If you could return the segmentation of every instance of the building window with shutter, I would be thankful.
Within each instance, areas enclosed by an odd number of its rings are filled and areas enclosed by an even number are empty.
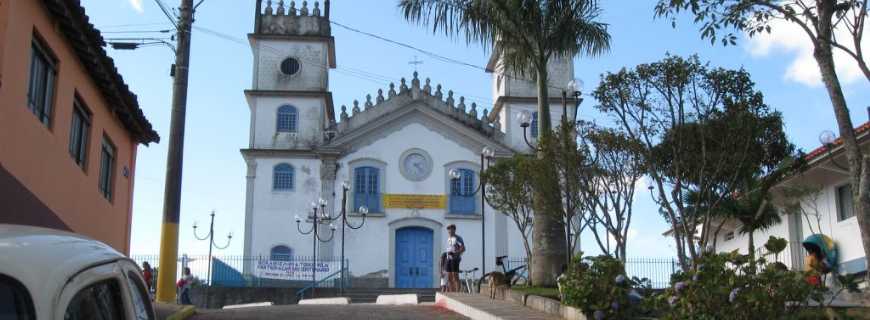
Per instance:
[[[99,180],[99,189],[101,193],[107,200],[112,201],[113,199],[114,174],[116,158],[116,149],[114,145],[108,137],[104,136],[103,139],[101,149],[100,175]]]
[[[358,211],[361,206],[367,207],[369,212],[378,213],[382,212],[381,204],[380,181],[380,169],[375,167],[363,166],[354,169],[354,204],[353,211]]]
[[[69,144],[69,153],[76,163],[76,164],[85,169],[87,157],[87,150],[89,142],[89,136],[91,125],[91,114],[77,96],[73,103]]]
[[[271,248],[270,253],[270,260],[275,261],[288,261],[292,260],[293,253],[292,249],[284,245],[278,245]]]
[[[294,189],[294,180],[295,172],[294,168],[290,165],[286,163],[282,163],[275,166],[273,170],[273,190],[278,191],[290,191]]]
[[[45,45],[41,43],[37,35],[33,36],[30,67],[30,77],[28,85],[28,107],[31,111],[44,125],[49,126],[51,125],[53,99],[56,83],[57,73],[56,60]]]
[[[297,132],[298,117],[298,113],[296,108],[292,106],[288,105],[284,105],[278,109],[277,118],[277,132],[284,132],[293,133]]]
[[[475,188],[475,172],[468,169],[459,169],[460,174],[460,178],[450,180],[450,186],[449,207],[451,214],[472,214],[476,213]]]
[[[855,216],[853,198],[851,189],[851,185],[847,184],[846,185],[840,186],[836,188],[836,199],[837,207],[838,221],[842,221],[851,218]]]

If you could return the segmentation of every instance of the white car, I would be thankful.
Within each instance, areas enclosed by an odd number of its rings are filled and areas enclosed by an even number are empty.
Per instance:
[[[76,234],[50,229],[16,225],[0,224],[0,319],[18,320],[47,319],[63,320],[84,319],[156,319],[139,267],[134,262],[104,243]]]

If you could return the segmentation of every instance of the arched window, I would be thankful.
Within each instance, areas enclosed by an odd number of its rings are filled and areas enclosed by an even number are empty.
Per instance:
[[[298,117],[298,113],[296,108],[290,105],[284,105],[279,108],[277,114],[277,132],[297,132]]]
[[[277,165],[273,168],[273,190],[294,190],[294,168],[290,165],[286,163],[282,163]]]
[[[533,112],[532,114],[532,118],[530,126],[531,128],[531,135],[533,138],[537,138],[539,133],[538,130],[539,130],[538,125],[538,120],[539,116],[538,112]]]
[[[451,180],[450,195],[449,201],[450,207],[450,213],[457,214],[474,214],[476,211],[474,191],[475,187],[475,172],[468,169],[459,169],[460,174],[460,178]]]
[[[270,253],[270,260],[279,261],[290,261],[292,257],[293,253],[292,249],[286,246],[282,245],[278,245],[271,248]]]
[[[378,168],[365,166],[366,167],[359,167],[354,169],[354,212],[361,206],[366,206],[370,212],[381,212],[381,196],[379,186],[379,175],[380,171]]]

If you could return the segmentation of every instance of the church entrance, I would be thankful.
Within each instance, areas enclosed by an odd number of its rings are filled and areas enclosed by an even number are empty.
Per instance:
[[[397,288],[428,288],[432,287],[433,281],[433,230],[421,227],[406,227],[396,230],[396,248],[395,271],[396,279],[395,283]]]

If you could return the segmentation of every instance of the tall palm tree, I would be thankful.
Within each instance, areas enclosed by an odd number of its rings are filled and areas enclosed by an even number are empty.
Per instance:
[[[781,222],[780,213],[770,201],[770,188],[771,184],[765,179],[754,178],[747,181],[742,189],[746,191],[724,201],[721,205],[719,211],[726,217],[734,219],[740,222],[742,226],[737,230],[742,234],[748,235],[748,250],[751,269],[754,273],[755,268],[756,254],[754,234],[757,231],[763,231]]]
[[[515,74],[533,76],[537,86],[540,141],[544,146],[552,135],[548,93],[548,79],[547,64],[553,58],[572,58],[579,54],[594,56],[607,52],[610,46],[610,37],[606,25],[598,20],[600,12],[598,0],[400,0],[399,5],[407,21],[431,26],[434,34],[440,32],[448,36],[464,38],[467,43],[478,43],[502,58],[508,71]],[[563,223],[554,209],[548,209],[547,204],[561,203],[561,201],[546,201],[547,197],[558,197],[559,193],[545,194],[536,191],[535,226],[533,234],[535,249],[532,261],[532,281],[539,285],[553,285],[562,265],[567,261],[565,249],[567,245],[563,233]],[[539,151],[538,158],[545,156]]]

